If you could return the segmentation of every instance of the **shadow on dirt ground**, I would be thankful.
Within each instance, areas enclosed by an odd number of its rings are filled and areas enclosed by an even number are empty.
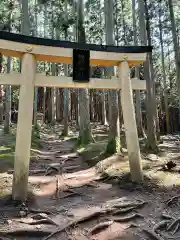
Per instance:
[[[180,154],[178,152],[179,147],[177,138],[171,140],[164,138],[164,142],[161,147],[166,147],[166,154],[162,157],[148,155],[143,159],[144,173],[144,180],[143,184],[136,184],[131,182],[130,178],[128,162],[128,157],[116,155],[100,162],[97,161],[98,156],[103,150],[102,138],[100,136],[101,144],[95,143],[97,149],[93,153],[92,144],[81,151],[73,151],[75,140],[71,140],[74,133],[67,138],[62,138],[59,133],[60,129],[52,127],[41,129],[41,149],[33,147],[31,150],[32,155],[30,165],[29,183],[30,191],[27,205],[22,204],[17,206],[13,205],[11,201],[7,201],[7,195],[11,192],[13,168],[8,159],[6,169],[1,170],[0,179],[1,184],[0,217],[0,236],[5,237],[1,239],[59,239],[63,240],[72,239],[82,240],[87,239],[108,240],[123,239],[127,240],[148,239],[179,239],[179,204],[178,197],[168,201],[171,197],[180,195],[180,190],[179,188],[180,180],[178,171],[174,172],[167,172],[161,171],[161,167],[167,160],[172,159],[179,165]],[[168,144],[173,144],[176,149],[176,153],[172,152]],[[8,155],[12,152],[12,164],[13,160],[14,147],[9,149]],[[107,133],[101,129],[96,132],[104,135]],[[95,161],[92,160],[91,167],[86,163],[95,157]],[[130,228],[130,224],[136,224],[136,226]],[[9,144],[9,139],[4,146]],[[1,157],[6,163],[6,158]],[[162,223],[164,221],[161,226],[156,224]],[[58,229],[60,231],[55,234]],[[54,233],[52,237],[49,236]]]

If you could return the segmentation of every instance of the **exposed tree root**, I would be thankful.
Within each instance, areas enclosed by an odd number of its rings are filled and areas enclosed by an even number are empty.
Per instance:
[[[176,226],[176,227],[173,232],[172,234],[175,235],[173,234],[177,234],[175,233],[179,230],[180,224],[179,222]]]
[[[92,182],[86,183],[85,186],[90,187],[96,188],[100,186],[99,185],[97,182],[93,181]]]
[[[153,231],[145,228],[141,228],[141,230],[145,232],[152,240],[164,240],[164,238],[163,238],[157,234]]]
[[[156,232],[157,232],[158,228],[160,230],[162,228],[166,228],[167,231],[171,231],[172,233],[172,235],[176,234],[179,229],[180,225],[180,218],[176,218],[167,214],[162,214],[163,219],[164,218],[168,220],[166,220],[162,221],[154,226],[153,231]],[[164,234],[162,235],[168,239],[179,239],[180,237],[180,236],[173,236],[175,237],[167,235]],[[174,200],[174,197],[171,199],[169,200]]]
[[[170,220],[175,219],[174,217],[164,213],[162,214],[162,218],[168,219],[172,219]]]
[[[31,213],[40,213],[38,214],[44,213],[48,215],[51,215],[53,213],[47,210],[38,209],[28,208],[28,212]]]
[[[44,238],[43,239],[43,240],[47,240],[54,236],[55,235],[62,232],[62,231],[66,231],[64,230],[74,225],[75,224],[74,221],[72,221],[68,223],[57,230],[52,233],[50,233],[50,235]]]
[[[149,236],[151,240],[164,240],[164,238],[157,234],[152,230],[145,228],[142,227],[135,224],[131,224],[129,227],[129,228],[136,227],[134,228],[139,228],[140,230],[144,232]]]
[[[176,199],[180,198],[180,195],[177,195],[171,198],[167,201],[166,202],[166,203],[168,206],[172,204]]]
[[[15,230],[1,231],[0,230],[0,235],[6,236],[10,235],[11,236],[18,236],[33,237],[43,237],[48,235],[52,233],[53,232],[47,229],[48,230],[29,229],[13,229]]]
[[[16,220],[16,222],[22,223],[30,225],[34,225],[45,224],[50,224],[54,225],[59,226],[58,224],[53,221],[49,219],[39,219],[41,220],[37,220],[30,222],[29,222],[22,220]]]
[[[91,235],[97,234],[99,232],[107,228],[111,225],[113,224],[113,220],[108,221],[104,222],[98,224],[90,230],[88,234]]]
[[[70,197],[76,196],[78,194],[76,193],[72,193],[74,192],[70,193],[66,195],[62,196],[59,196],[58,199],[64,199]]]
[[[180,223],[180,218],[178,218],[174,220],[167,228],[168,231],[171,231],[172,229],[173,228],[178,224]]]
[[[38,213],[36,214],[31,216],[32,219],[36,220],[40,220],[48,217],[47,214],[43,213]]]
[[[149,202],[141,201],[142,200],[138,201],[129,201],[129,200],[126,202],[122,202],[115,204],[114,205],[115,208],[119,208],[134,207],[140,207],[148,203]]]
[[[15,220],[18,222],[27,224],[32,225],[45,224],[49,224],[57,226],[59,226],[59,224],[58,224],[50,218],[45,214],[37,214],[31,217],[32,221],[26,221],[26,219],[24,220]]]
[[[45,174],[45,176],[47,176],[55,172],[58,172],[59,174],[60,169],[56,167],[51,166],[47,168],[45,172],[44,170]]]
[[[133,223],[132,223],[125,229],[134,228],[140,228],[140,226]]]
[[[79,192],[77,192],[72,189],[70,189],[66,190],[72,194],[74,194],[87,197],[90,198],[91,198],[91,197]]]
[[[170,220],[164,220],[158,223],[153,227],[153,231],[156,232],[157,232],[158,229],[165,228],[167,227],[168,223],[170,223]]]
[[[171,236],[164,234],[163,235],[164,237],[169,240],[170,239],[175,239],[179,240],[180,239],[180,235],[176,236]]]
[[[144,216],[140,214],[136,213],[125,217],[112,218],[112,220],[115,222],[126,222],[134,219],[135,218],[139,218],[137,217],[142,218],[144,218]]]
[[[56,230],[56,231],[52,233],[48,236],[43,239],[43,240],[47,240],[54,236],[55,235],[62,232],[66,229],[77,225],[78,224],[83,222],[88,221],[93,218],[95,217],[99,217],[102,214],[104,214],[112,210],[113,209],[101,209],[95,212],[91,212],[91,213],[80,218],[74,220],[66,224],[60,228]]]
[[[64,170],[67,171],[76,169],[81,166],[79,165],[74,166],[64,167]]]
[[[46,171],[42,169],[36,169],[34,170],[29,170],[29,173],[32,174],[38,174],[43,173]],[[14,172],[14,170],[8,170],[8,174],[13,174]]]
[[[137,208],[135,207],[137,206],[132,207],[134,206],[127,208],[122,208],[117,210],[113,212],[113,215],[116,215],[124,213],[128,213]]]

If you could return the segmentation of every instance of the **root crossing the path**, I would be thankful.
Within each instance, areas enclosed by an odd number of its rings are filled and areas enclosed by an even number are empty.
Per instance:
[[[89,167],[87,163],[78,152],[73,151],[74,142],[71,140],[60,140],[53,135],[44,139],[42,144],[43,148],[37,151],[39,156],[33,158],[30,164],[30,170],[29,183],[32,189],[31,197],[24,207],[20,207],[1,204],[2,217],[0,217],[2,224],[0,231],[0,239],[20,239],[24,238],[28,239],[53,240],[57,239],[66,240],[70,239],[77,240],[86,239],[106,240],[110,239],[115,240],[119,239],[128,240],[138,240],[139,236],[157,240],[166,239],[178,239],[180,228],[180,219],[172,214],[174,203],[178,203],[179,194],[170,198],[166,201],[161,197],[162,193],[153,193],[142,185],[136,185],[129,179],[125,177],[115,179],[119,181],[113,181],[111,177],[107,178],[111,180],[103,180],[104,173],[98,170],[97,165]],[[11,178],[11,174],[13,174],[13,168],[7,171],[7,179]],[[169,209],[170,208],[171,212],[162,213],[162,209]],[[117,160],[115,156],[111,158]]]

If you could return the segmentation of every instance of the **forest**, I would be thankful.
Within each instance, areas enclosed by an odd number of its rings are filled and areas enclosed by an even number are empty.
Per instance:
[[[7,76],[19,76],[27,70],[27,80],[33,73],[30,65],[23,64],[23,59],[9,55],[4,55],[1,37],[5,33],[19,34],[26,39],[31,37],[72,43],[97,45],[106,50],[107,46],[126,47],[152,47],[152,52],[147,52],[145,62],[138,64],[126,65],[126,57],[123,61],[125,65],[116,66],[90,65],[90,88],[79,88],[70,83],[66,88],[32,86],[33,98],[32,119],[27,119],[31,114],[31,109],[19,112],[24,100],[20,101],[20,95],[27,102],[20,85],[0,85],[0,239],[5,240],[18,239],[105,240],[126,240],[153,239],[157,240],[180,239],[180,93],[180,1],[174,0],[0,0],[0,81]],[[38,60],[35,67],[35,73],[44,81],[52,76],[61,79],[65,77],[73,78],[73,64]],[[125,85],[125,79],[120,89],[99,88],[98,80],[106,82],[122,78],[123,67],[129,69],[127,80],[132,87],[131,106],[128,97],[122,90]],[[15,177],[25,169],[27,175],[18,186]],[[23,134],[31,138],[30,150]],[[26,119],[32,127],[26,129],[26,121],[23,125],[22,119]],[[130,119],[128,129],[128,115]]]

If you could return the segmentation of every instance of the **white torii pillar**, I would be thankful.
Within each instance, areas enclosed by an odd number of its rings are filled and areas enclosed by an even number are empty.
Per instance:
[[[19,200],[24,201],[27,197],[28,186],[29,164],[30,159],[31,137],[32,129],[33,109],[34,89],[36,69],[36,63],[35,56],[31,54],[25,53],[22,59],[22,71],[20,76],[21,80],[20,91],[19,103],[18,114],[18,120],[16,137],[15,160],[14,166],[13,189],[12,195],[14,200]]]
[[[135,114],[135,111],[133,101],[133,94],[130,77],[130,71],[128,63],[126,59],[124,61],[120,63],[119,70],[119,75],[121,83],[121,100],[123,115],[125,130],[126,139],[128,152],[129,162],[132,181],[139,182],[143,181],[142,163],[141,159],[139,143],[137,129]]]

